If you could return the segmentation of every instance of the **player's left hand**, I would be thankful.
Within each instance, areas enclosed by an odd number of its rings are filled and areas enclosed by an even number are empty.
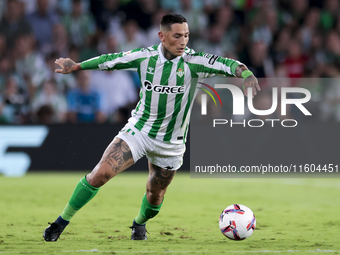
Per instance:
[[[243,85],[244,95],[248,97],[248,88],[251,87],[252,89],[252,97],[253,97],[258,93],[256,92],[261,90],[261,89],[258,83],[258,82],[257,78],[253,75],[251,75],[245,79]]]

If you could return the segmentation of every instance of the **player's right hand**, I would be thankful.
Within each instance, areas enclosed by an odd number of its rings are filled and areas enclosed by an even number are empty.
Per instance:
[[[77,70],[76,67],[78,64],[73,61],[72,59],[68,58],[60,58],[58,59],[54,62],[62,68],[60,69],[56,69],[55,72],[57,73],[68,74],[72,72]]]
[[[251,96],[254,98],[254,96],[258,93],[256,92],[261,90],[261,89],[258,83],[258,82],[257,78],[253,75],[251,75],[245,79],[244,82],[243,88],[244,90],[244,94],[246,97]],[[252,95],[248,95],[248,91],[247,88],[250,87],[252,88]]]

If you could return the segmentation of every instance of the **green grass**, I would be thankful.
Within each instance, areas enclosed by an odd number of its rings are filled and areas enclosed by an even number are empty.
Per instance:
[[[91,252],[98,254],[161,254],[165,253],[176,254],[293,254],[323,253],[332,254],[340,253],[339,235],[340,223],[340,206],[339,202],[340,179],[193,179],[187,174],[178,173],[168,189],[161,212],[147,224],[149,235],[147,241],[131,241],[129,227],[138,211],[145,188],[147,173],[123,173],[116,177],[101,189],[96,197],[77,214],[57,242],[47,243],[43,241],[42,234],[49,221],[53,221],[62,211],[76,184],[83,175],[79,173],[61,174],[45,174],[31,173],[22,178],[6,178],[0,175],[0,254],[79,254]],[[252,208],[257,220],[257,228],[251,237],[243,241],[230,241],[222,235],[218,226],[218,219],[221,211],[227,206],[234,203],[240,203]]]

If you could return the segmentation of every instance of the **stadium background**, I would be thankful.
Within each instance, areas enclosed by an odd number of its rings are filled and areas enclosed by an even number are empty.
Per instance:
[[[25,151],[33,159],[29,170],[80,170],[91,169],[98,160],[105,147],[126,121],[138,98],[139,84],[137,74],[123,71],[107,72],[89,71],[66,75],[55,74],[55,59],[61,57],[69,57],[77,62],[105,53],[125,51],[160,43],[157,34],[160,19],[166,12],[177,12],[183,14],[188,20],[190,31],[190,40],[188,46],[196,51],[201,51],[240,60],[259,78],[331,78],[336,80],[340,72],[340,6],[338,0],[300,0],[296,1],[282,0],[161,0],[123,0],[5,0],[0,2],[0,127],[25,127],[33,125],[48,125],[49,134],[41,147],[29,148],[20,145],[10,146],[1,153]],[[340,122],[340,87],[331,83],[327,86],[320,83],[304,86],[312,91],[314,105],[317,109],[315,118],[323,121]],[[271,87],[263,83],[261,94],[265,96]],[[141,161],[134,169],[146,169],[145,161]],[[80,96],[83,102],[92,102],[82,104],[77,101]],[[184,170],[189,169],[186,162]],[[295,86],[296,82],[291,82],[291,86]]]

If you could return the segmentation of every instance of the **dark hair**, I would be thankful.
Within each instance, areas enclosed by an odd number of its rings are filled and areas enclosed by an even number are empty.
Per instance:
[[[171,30],[171,25],[176,23],[180,23],[181,24],[185,22],[187,22],[186,18],[179,14],[174,13],[170,13],[165,15],[164,15],[161,20],[160,23],[161,28],[164,28],[169,31]]]

